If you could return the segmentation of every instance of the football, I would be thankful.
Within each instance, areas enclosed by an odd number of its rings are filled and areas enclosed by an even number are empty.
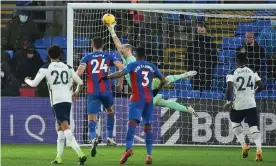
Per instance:
[[[115,16],[111,14],[105,14],[102,18],[103,23],[106,24],[111,24],[115,22]]]

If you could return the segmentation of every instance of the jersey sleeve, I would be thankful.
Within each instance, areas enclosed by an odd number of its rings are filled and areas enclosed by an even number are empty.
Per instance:
[[[163,77],[163,75],[158,68],[154,65],[153,64],[153,68],[155,76],[159,78]]]
[[[255,74],[255,80],[256,82],[261,80],[261,79],[258,74],[257,72],[253,73]]]
[[[83,85],[83,81],[74,70],[73,68],[70,69],[72,74],[72,79],[79,85]]]
[[[118,61],[121,62],[120,59],[116,58],[115,55],[115,53],[113,57],[113,55],[109,55],[108,58],[111,62],[111,64],[109,65],[114,66],[114,63]]]
[[[80,61],[80,65],[85,66],[86,68],[87,64],[87,58],[88,60],[87,56],[83,56],[81,60]]]
[[[234,76],[230,74],[229,73],[226,77],[226,82],[234,82]]]
[[[48,69],[42,68],[38,71],[38,72],[34,80],[27,79],[26,78],[25,83],[32,87],[36,87],[46,75],[46,70]]]
[[[132,72],[134,67],[134,63],[129,63],[131,64],[127,64],[122,71],[126,73],[128,73]]]

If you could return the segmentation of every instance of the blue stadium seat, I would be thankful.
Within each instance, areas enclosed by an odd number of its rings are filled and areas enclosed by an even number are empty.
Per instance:
[[[219,62],[221,62],[225,64],[227,64],[234,63],[234,59],[236,52],[235,50],[223,50],[218,52]]]
[[[215,75],[219,76],[223,76],[227,75],[230,71],[231,69],[231,65],[218,64],[214,69],[213,67],[213,71],[212,74]]]
[[[182,79],[183,80],[179,80],[174,83],[174,88],[177,90],[192,90],[192,85],[190,80],[186,80]]]
[[[83,49],[91,47],[90,46],[90,40],[88,38],[82,37],[78,37],[74,38],[74,47],[77,48]]]
[[[190,90],[186,91],[181,91],[180,93],[180,97],[183,98],[200,98],[200,91],[194,90]]]
[[[255,10],[254,15],[255,16],[275,16],[275,10]]]
[[[127,44],[128,42],[128,36],[122,36],[121,35],[120,40],[122,44]]]
[[[5,50],[10,56],[12,59],[14,54],[12,50]]]
[[[271,25],[271,21],[269,20],[255,20],[254,23],[256,27],[257,25],[257,33],[256,31],[255,36],[258,36],[259,34],[262,30],[263,29],[267,27],[270,27]]]
[[[225,37],[227,38],[223,38],[222,44],[221,48],[222,46],[222,49],[228,50],[229,49],[235,49],[241,46],[245,41],[245,39],[243,38],[229,37]]]
[[[175,20],[180,20],[180,14],[178,14],[168,13],[168,20],[172,21]]]
[[[269,91],[268,94],[268,98],[271,99],[276,100],[276,91]]]
[[[268,91],[261,91],[261,92],[256,94],[255,97],[257,99],[267,99],[268,97]]]
[[[201,97],[201,98],[210,99],[223,99],[224,95],[222,91],[214,91],[210,90],[206,90],[202,92]]]
[[[199,21],[203,21],[204,20],[204,16],[196,16],[196,20]],[[192,20],[192,16],[190,15],[185,15],[185,20]]]
[[[66,62],[67,62],[67,49],[63,49],[63,61]]]
[[[164,99],[173,98],[178,98],[179,96],[179,91],[173,90],[160,90],[162,91],[158,92],[162,94]]]
[[[65,36],[55,36],[52,42],[53,45],[57,45],[64,49],[65,48],[67,48],[67,37]]]
[[[266,83],[266,88],[265,86],[266,90],[272,90],[276,91],[276,80],[271,79],[267,79],[265,83]]]
[[[52,42],[52,38],[49,36],[47,36],[40,39],[37,39],[34,43],[35,48],[40,49],[46,49],[50,46]]]
[[[46,61],[47,55],[47,50],[43,49],[37,49],[37,53],[38,52],[40,56],[43,61]]]
[[[257,26],[253,24],[255,23],[239,23],[236,29],[235,34],[236,36],[241,35],[243,35],[247,32],[257,32]]]

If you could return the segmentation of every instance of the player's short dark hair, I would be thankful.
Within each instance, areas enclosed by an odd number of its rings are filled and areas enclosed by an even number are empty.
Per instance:
[[[95,39],[94,37],[92,41],[93,43],[93,44],[96,49],[100,49],[103,48],[103,43],[104,45],[103,40],[101,37],[95,37]]]
[[[48,56],[52,59],[59,59],[62,54],[63,51],[62,50],[58,45],[53,45],[49,47],[48,50]]]
[[[146,52],[144,48],[142,47],[138,47],[135,49],[136,55],[136,57],[143,58],[146,56],[146,54],[145,56]]]
[[[236,62],[240,64],[246,64],[247,62],[247,55],[244,53],[240,53],[236,54]]]

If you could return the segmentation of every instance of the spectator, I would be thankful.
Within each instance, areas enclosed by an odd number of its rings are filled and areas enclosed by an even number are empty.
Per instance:
[[[25,78],[28,77],[34,78],[36,74],[40,68],[43,64],[43,62],[39,54],[35,49],[33,45],[29,45],[27,48],[17,52],[14,56],[12,60],[12,66],[13,72],[15,76],[19,81],[21,83],[23,83]]]
[[[9,53],[6,52],[6,50],[5,52],[2,46],[1,48],[1,63],[6,62],[10,65],[11,65],[11,55],[10,57]]]
[[[20,95],[19,90],[20,85],[18,83],[15,78],[11,75],[11,71],[10,64],[9,64],[6,62],[1,62],[1,96],[18,96]]]
[[[217,61],[217,48],[216,44],[212,43],[211,38],[212,37],[207,36],[207,32],[206,28],[202,25],[197,26],[197,36],[196,34],[194,40],[192,43],[188,43],[187,53],[188,67],[188,71],[197,71],[198,75],[195,76],[192,81],[193,87],[194,90],[198,90],[202,91],[204,89],[210,89],[211,87],[211,76],[212,68],[216,67]]]
[[[254,71],[259,73],[257,74],[260,74],[261,62],[261,58],[265,58],[265,51],[263,47],[261,46],[255,41],[254,34],[253,32],[247,32],[246,35],[246,42],[240,47],[236,49],[237,53],[244,53],[247,55],[248,59],[248,67],[252,69]]]
[[[267,57],[267,67],[268,77],[271,78],[276,78],[276,20],[271,20],[271,27],[267,27],[262,30],[260,34],[260,41],[262,45],[264,45]]]
[[[14,17],[8,24],[3,34],[2,44],[5,50],[12,50],[15,52],[18,50],[22,49],[24,41],[28,41],[32,43],[37,39],[40,37],[40,33],[37,27],[37,24],[35,23],[29,18],[27,13],[23,11],[21,11],[19,15]]]

